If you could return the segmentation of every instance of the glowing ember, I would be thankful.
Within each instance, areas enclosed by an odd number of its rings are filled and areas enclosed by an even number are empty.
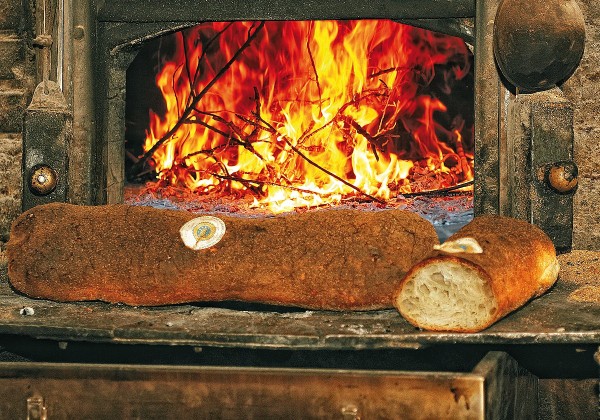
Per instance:
[[[358,21],[211,22],[174,34],[176,47],[173,56],[164,57],[156,82],[164,97],[166,113],[160,115],[153,113],[144,146],[145,158],[152,157],[158,177],[149,188],[162,190],[163,195],[184,186],[198,194],[254,195],[256,206],[268,206],[273,212],[337,202],[350,194],[384,201],[401,194],[449,187],[472,180],[472,127],[465,127],[461,117],[449,118],[446,126],[435,120],[448,110],[441,100],[428,93],[436,71],[443,71],[444,89],[449,92],[452,81],[465,77],[469,71],[469,52],[462,40],[383,20],[362,20]]]

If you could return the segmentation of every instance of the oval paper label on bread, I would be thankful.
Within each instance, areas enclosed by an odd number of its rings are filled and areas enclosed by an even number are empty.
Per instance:
[[[180,235],[186,247],[195,250],[205,249],[215,245],[219,242],[225,233],[226,229],[225,223],[219,218],[212,216],[203,216],[193,219],[184,224],[180,229]]]
[[[477,241],[477,240],[471,237],[464,237],[451,241],[447,241],[440,245],[434,245],[434,249],[449,253],[460,253],[477,254],[484,253],[482,248]]]

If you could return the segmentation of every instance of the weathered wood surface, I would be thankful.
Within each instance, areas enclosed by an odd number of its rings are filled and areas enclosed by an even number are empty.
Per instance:
[[[475,149],[474,162],[477,172],[474,185],[474,209],[476,215],[485,214],[499,214],[502,199],[500,188],[501,169],[499,164],[502,157],[499,153],[500,149],[506,147],[502,143],[502,134],[499,128],[503,121],[502,117],[499,113],[501,98],[504,94],[505,90],[500,82],[494,59],[493,46],[493,38],[494,18],[499,0],[480,0],[476,9],[475,26],[477,28],[475,36],[475,76],[474,94],[475,110],[475,141],[477,145]]]
[[[570,294],[580,289],[582,285],[572,281],[567,270],[579,267],[578,261],[569,261],[555,286],[545,295],[533,301],[486,330],[472,334],[423,332],[413,327],[394,310],[359,312],[308,311],[289,308],[233,304],[181,305],[140,308],[92,302],[84,303],[61,303],[31,299],[17,294],[9,287],[5,267],[0,269],[0,334],[10,334],[61,341],[74,341],[139,344],[155,344],[276,349],[377,349],[416,348],[436,344],[462,343],[467,344],[522,344],[577,343],[600,344],[600,303],[596,301],[578,301],[568,298]],[[33,308],[33,315],[22,315],[24,308]],[[600,276],[596,274],[595,283],[600,282]]]
[[[485,386],[484,398],[485,414],[484,419],[538,419],[538,378],[532,375],[518,364],[513,358],[502,352],[490,352],[483,358],[473,370],[474,374],[480,375],[484,378]]]
[[[489,352],[472,372],[425,372],[310,369],[150,366],[60,364],[0,363],[0,417],[7,418],[25,418],[26,402],[33,393],[52,419],[89,418],[216,418],[223,419],[254,418],[283,419],[296,418],[311,419],[358,418],[381,419],[398,418],[423,419],[441,418],[482,419],[536,418],[537,400],[535,395],[537,378],[519,368],[516,362],[504,352]],[[516,411],[513,403],[523,397],[530,397],[521,410]],[[524,390],[521,385],[530,385]]]

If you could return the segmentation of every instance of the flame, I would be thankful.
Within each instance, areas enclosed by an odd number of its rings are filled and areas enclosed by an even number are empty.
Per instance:
[[[157,173],[156,188],[185,187],[196,193],[253,194],[255,206],[267,206],[274,212],[338,202],[349,195],[361,195],[384,201],[401,194],[450,186],[472,179],[472,152],[462,144],[465,127],[442,127],[434,118],[448,110],[441,100],[427,93],[427,88],[434,78],[436,66],[454,63],[443,78],[461,79],[469,72],[468,50],[462,40],[384,20],[359,20],[355,21],[272,21],[261,24],[257,22],[210,22],[173,34],[174,53],[164,58],[155,81],[164,98],[166,113],[152,112],[143,151],[152,155]]]

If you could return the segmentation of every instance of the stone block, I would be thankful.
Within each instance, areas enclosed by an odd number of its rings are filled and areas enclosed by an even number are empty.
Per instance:
[[[6,244],[2,241],[0,241],[0,269],[1,269],[7,265],[7,258],[5,250]]]
[[[600,250],[600,213],[598,209],[598,202],[600,195],[600,150],[598,141],[600,133],[598,119],[598,110],[600,106],[600,69],[598,65],[600,58],[600,0],[582,0],[578,2],[585,17],[586,31],[586,42],[584,54],[581,63],[571,78],[566,81],[562,87],[567,97],[574,103],[575,109],[574,119],[575,147],[574,153],[576,162],[579,167],[579,187],[574,197],[574,231],[573,248],[578,249],[591,249]]]
[[[22,68],[25,60],[24,43],[18,36],[10,34],[4,35],[0,33],[0,79],[13,79],[23,72],[19,69]]]
[[[598,203],[600,199],[600,176],[591,176],[593,177],[580,176],[578,189],[574,196],[574,228],[573,249],[579,249],[600,250],[600,211],[598,211]]]
[[[589,121],[585,124],[577,125],[575,131],[576,144],[575,151],[575,160],[579,168],[580,176],[595,177],[600,179],[600,149],[599,145],[600,133],[600,126],[597,126],[598,122]]]
[[[6,30],[10,29],[14,30],[18,29],[21,24],[21,19],[23,15],[23,9],[22,2],[18,0],[0,0],[0,30]]]
[[[10,226],[13,220],[21,213],[21,135],[17,134],[0,134],[0,241],[7,241],[9,236]]]
[[[23,89],[14,90],[0,91],[0,132],[22,132],[23,116],[26,106],[26,91]]]
[[[20,200],[10,197],[0,197],[0,237],[3,241],[7,242],[9,237],[10,229],[11,225],[13,221],[20,213]]]

